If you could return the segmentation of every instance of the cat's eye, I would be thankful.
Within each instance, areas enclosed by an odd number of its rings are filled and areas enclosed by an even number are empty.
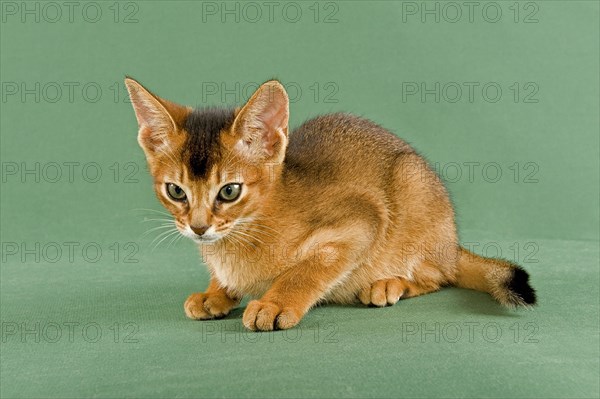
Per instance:
[[[231,183],[226,185],[221,188],[218,195],[218,199],[224,202],[231,202],[237,199],[241,192],[241,184],[237,183]]]
[[[180,202],[185,201],[187,197],[185,191],[180,187],[172,183],[167,183],[166,188],[167,194],[168,192],[169,197],[175,201],[179,201]]]

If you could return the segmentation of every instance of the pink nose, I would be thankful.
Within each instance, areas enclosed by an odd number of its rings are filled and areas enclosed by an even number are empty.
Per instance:
[[[207,225],[196,226],[190,225],[191,230],[198,235],[201,236],[209,229],[209,226]]]

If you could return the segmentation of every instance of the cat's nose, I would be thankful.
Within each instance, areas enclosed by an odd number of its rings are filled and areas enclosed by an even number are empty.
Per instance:
[[[210,226],[206,225],[196,226],[190,225],[191,230],[198,235],[201,236],[208,230]]]

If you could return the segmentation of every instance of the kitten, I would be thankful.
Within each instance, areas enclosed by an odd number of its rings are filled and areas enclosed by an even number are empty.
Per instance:
[[[509,307],[534,305],[536,300],[535,292],[528,282],[529,276],[522,268],[505,260],[484,258],[461,248],[458,242],[453,209],[444,185],[423,159],[408,144],[369,120],[342,113],[318,116],[288,134],[289,102],[285,88],[276,80],[266,81],[242,107],[234,109],[192,109],[157,97],[130,77],[125,82],[135,111],[139,127],[138,140],[146,155],[158,199],[173,216],[178,230],[199,245],[212,278],[205,292],[192,294],[184,304],[185,314],[191,319],[209,319],[226,316],[245,294],[257,298],[249,303],[243,315],[243,325],[252,330],[286,329],[295,326],[310,308],[320,303],[361,303],[380,307],[395,304],[398,300],[432,292],[449,285],[488,292],[500,303]]]

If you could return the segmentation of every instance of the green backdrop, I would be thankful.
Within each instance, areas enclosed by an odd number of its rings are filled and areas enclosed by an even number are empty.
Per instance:
[[[1,2],[0,46],[1,218],[0,318],[2,323],[0,391],[1,397],[323,397],[599,397],[598,287],[599,193],[599,7],[598,1],[476,1],[472,2],[396,1],[195,2],[191,1]],[[208,277],[191,242],[152,244],[156,231],[143,235],[157,223],[143,221],[161,209],[154,197],[142,152],[136,144],[136,122],[122,82],[127,73],[161,96],[188,105],[241,104],[260,82],[276,76],[287,86],[291,100],[292,127],[313,115],[344,110],[368,117],[405,138],[432,162],[446,181],[456,206],[462,242],[482,254],[503,256],[523,264],[539,292],[540,306],[531,312],[506,312],[484,294],[454,289],[405,301],[391,308],[323,307],[312,311],[294,331],[253,334],[241,330],[241,307],[225,320],[203,323],[186,320],[181,305],[187,294],[203,289]]]

